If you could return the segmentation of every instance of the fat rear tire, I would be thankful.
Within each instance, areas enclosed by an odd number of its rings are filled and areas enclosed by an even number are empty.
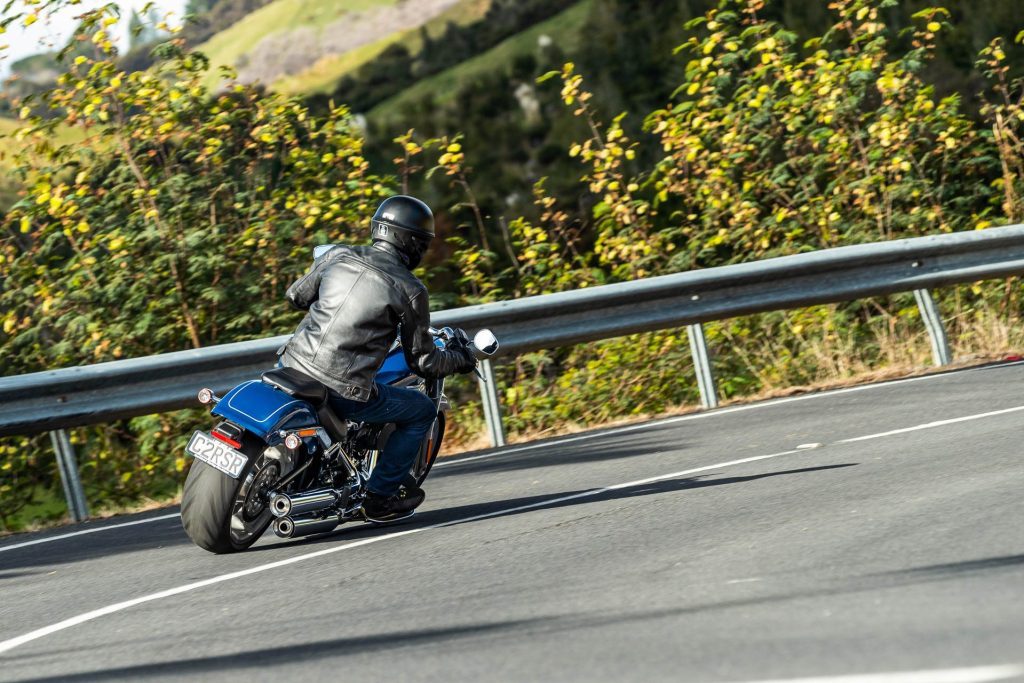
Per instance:
[[[252,520],[251,531],[243,539],[232,533],[232,521],[238,512],[240,492],[260,459],[262,448],[247,444],[240,450],[250,459],[238,479],[234,479],[201,461],[193,461],[182,491],[181,518],[184,531],[196,545],[210,552],[220,554],[242,551],[249,547],[261,536],[273,519],[269,509]]]

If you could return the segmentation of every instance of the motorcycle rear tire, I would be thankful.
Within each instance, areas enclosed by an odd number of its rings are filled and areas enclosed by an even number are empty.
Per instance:
[[[181,511],[182,525],[190,539],[198,546],[212,553],[223,554],[245,550],[257,540],[271,523],[273,517],[268,510],[255,520],[256,524],[247,538],[240,539],[233,536],[231,525],[235,515],[240,490],[260,458],[262,445],[245,444],[240,450],[250,459],[238,478],[234,479],[205,463],[197,460],[193,462],[183,488]]]

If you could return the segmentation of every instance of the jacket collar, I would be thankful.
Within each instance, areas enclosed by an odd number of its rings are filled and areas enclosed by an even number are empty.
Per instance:
[[[399,250],[393,245],[389,243],[381,241],[377,241],[372,244],[373,249],[386,253],[396,258],[401,263],[407,267],[409,266],[408,258]]]

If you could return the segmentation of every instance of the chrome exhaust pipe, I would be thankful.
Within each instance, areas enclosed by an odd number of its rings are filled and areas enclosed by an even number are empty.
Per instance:
[[[341,495],[336,490],[326,488],[291,495],[283,493],[276,494],[271,498],[270,507],[273,515],[280,518],[288,516],[293,517],[319,511],[334,506],[338,501]]]
[[[274,534],[283,538],[292,538],[331,531],[339,525],[340,521],[337,516],[330,516],[326,518],[314,518],[310,517],[296,518],[286,516],[278,518],[273,525]]]

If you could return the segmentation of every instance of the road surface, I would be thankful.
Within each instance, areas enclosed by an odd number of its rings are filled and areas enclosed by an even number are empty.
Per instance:
[[[1024,364],[1009,364],[736,407],[443,460],[428,480],[428,500],[412,522],[392,527],[348,526],[328,535],[285,541],[268,536],[246,553],[216,557],[189,544],[173,509],[6,539],[0,543],[0,681],[218,680],[731,681],[793,680],[922,682],[1024,680]]]

